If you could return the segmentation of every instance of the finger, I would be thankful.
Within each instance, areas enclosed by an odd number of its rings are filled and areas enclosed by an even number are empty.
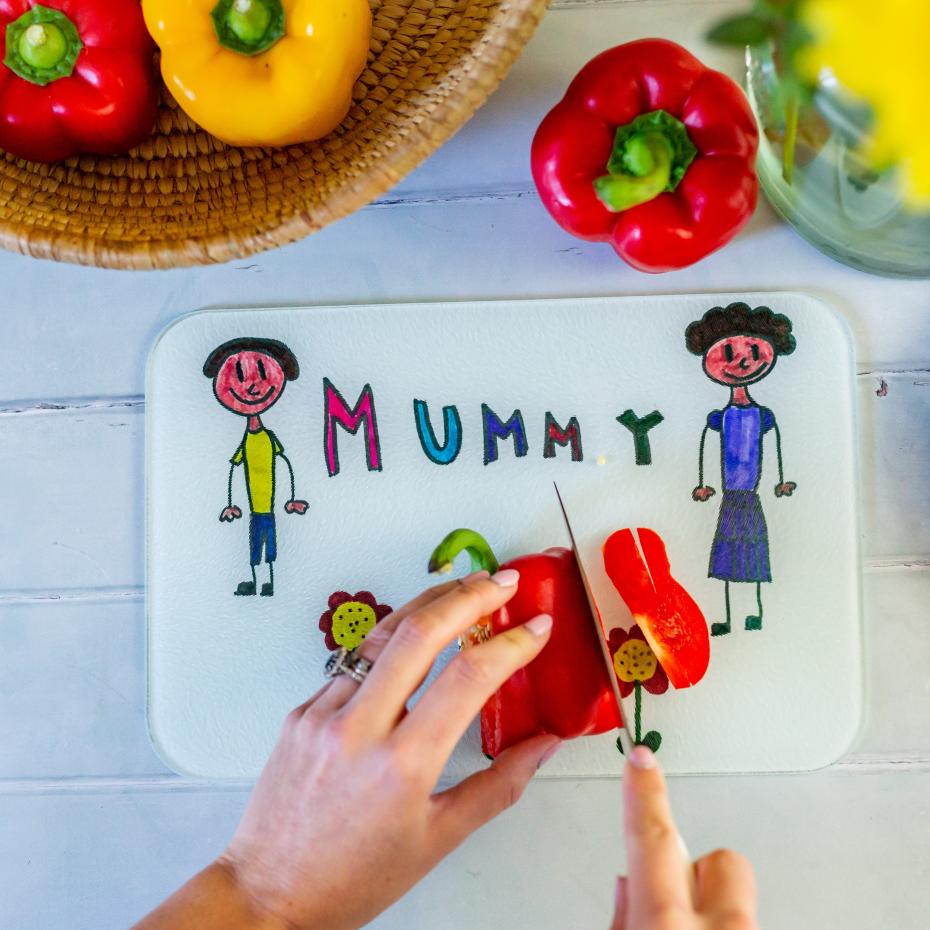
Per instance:
[[[423,752],[423,773],[425,778],[438,778],[449,756],[471,722],[491,696],[517,671],[536,657],[548,641],[552,626],[552,617],[542,615],[520,626],[500,633],[489,640],[459,653],[426,691],[397,729],[395,738],[408,746],[411,752]]]
[[[628,909],[628,881],[626,876],[618,876],[615,887],[615,912],[613,921],[609,930],[625,930],[627,924],[626,917]]]
[[[755,878],[751,863],[743,856],[731,850],[716,850],[703,857],[695,864],[699,909],[702,914],[716,919],[727,918],[739,918],[754,921],[756,913],[757,897]]]
[[[625,766],[623,781],[624,805],[624,826],[629,874],[628,882],[629,920],[632,927],[650,926],[655,915],[677,908],[684,914],[693,912],[687,874],[669,802],[665,781],[652,752],[646,746],[636,746]]]
[[[374,626],[358,649],[360,655],[373,663],[379,658],[400,622],[413,613],[426,607],[456,587],[460,582],[453,580],[426,590],[398,610],[388,615]],[[317,703],[317,710],[334,710],[345,705],[362,685],[347,675],[340,675],[328,683],[309,703]],[[487,572],[480,572],[468,577],[487,577]]]
[[[515,593],[519,575],[516,571],[504,570],[490,578],[484,573],[453,583],[452,587],[430,603],[413,611],[401,620],[367,679],[365,688],[359,690],[352,700],[352,710],[364,716],[371,727],[387,732],[394,728],[410,697],[430,671],[440,652],[456,637],[478,621],[504,605]]]
[[[433,815],[436,828],[446,852],[451,851],[473,832],[516,802],[535,773],[557,750],[562,742],[552,735],[542,735],[517,744],[502,752],[489,767],[470,776],[454,787],[433,796]]]

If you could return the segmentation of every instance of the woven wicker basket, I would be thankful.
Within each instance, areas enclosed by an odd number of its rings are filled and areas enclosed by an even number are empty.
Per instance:
[[[320,142],[278,149],[229,147],[195,126],[165,93],[154,136],[127,156],[116,158],[82,156],[52,166],[26,162],[7,155],[0,157],[0,246],[34,256],[105,267],[146,269],[221,262],[297,240],[356,210],[390,188],[446,140],[477,110],[511,67],[543,15],[547,0],[371,0],[374,22],[368,65],[355,86],[353,109],[335,132]]]

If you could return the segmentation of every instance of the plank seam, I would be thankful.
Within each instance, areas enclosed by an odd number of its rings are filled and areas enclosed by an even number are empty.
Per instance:
[[[168,793],[191,792],[239,792],[251,790],[255,780],[246,779],[224,780],[203,780],[168,774],[126,776],[69,776],[46,778],[0,779],[0,796],[13,795],[129,793],[163,792]],[[883,753],[861,753],[847,756],[831,766],[816,772],[785,773],[788,777],[792,774],[805,775],[854,774],[898,772],[930,773],[930,755],[919,753],[898,755]],[[547,781],[561,780],[570,781],[611,778],[616,776],[542,776]],[[733,773],[738,777],[756,774],[763,776],[770,773]],[[451,780],[444,780],[442,784],[451,784]]]
[[[15,400],[0,405],[0,417],[13,416],[31,416],[47,414],[59,414],[68,415],[92,412],[104,412],[114,410],[130,410],[134,412],[143,412],[145,407],[144,395],[104,395],[88,397]],[[930,376],[930,367],[912,367],[910,368],[879,368],[859,369],[856,374],[857,380],[872,379],[879,379],[883,377],[911,377]],[[921,386],[928,382],[920,380],[914,383]]]

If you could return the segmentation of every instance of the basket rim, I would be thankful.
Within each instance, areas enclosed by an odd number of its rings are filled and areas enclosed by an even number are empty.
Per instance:
[[[0,248],[35,258],[117,270],[158,270],[218,264],[239,259],[296,242],[367,205],[394,186],[446,142],[475,114],[506,76],[545,15],[549,0],[503,0],[496,15],[494,35],[506,34],[506,41],[494,41],[495,55],[492,67],[478,55],[472,56],[477,65],[466,70],[454,85],[455,92],[433,110],[423,123],[416,126],[404,144],[382,156],[376,169],[369,168],[344,184],[314,211],[313,217],[298,206],[293,214],[278,223],[255,227],[249,231],[231,230],[202,237],[153,239],[147,242],[107,242],[83,237],[76,234],[35,228],[18,222],[0,222]]]

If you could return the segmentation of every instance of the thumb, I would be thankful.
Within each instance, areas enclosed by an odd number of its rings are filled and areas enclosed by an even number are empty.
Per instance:
[[[517,802],[536,771],[552,757],[561,745],[561,741],[553,735],[542,735],[524,741],[509,748],[500,754],[489,767],[468,777],[456,786],[434,796],[435,812],[440,832],[445,835],[449,850],[453,849],[477,829]]]

